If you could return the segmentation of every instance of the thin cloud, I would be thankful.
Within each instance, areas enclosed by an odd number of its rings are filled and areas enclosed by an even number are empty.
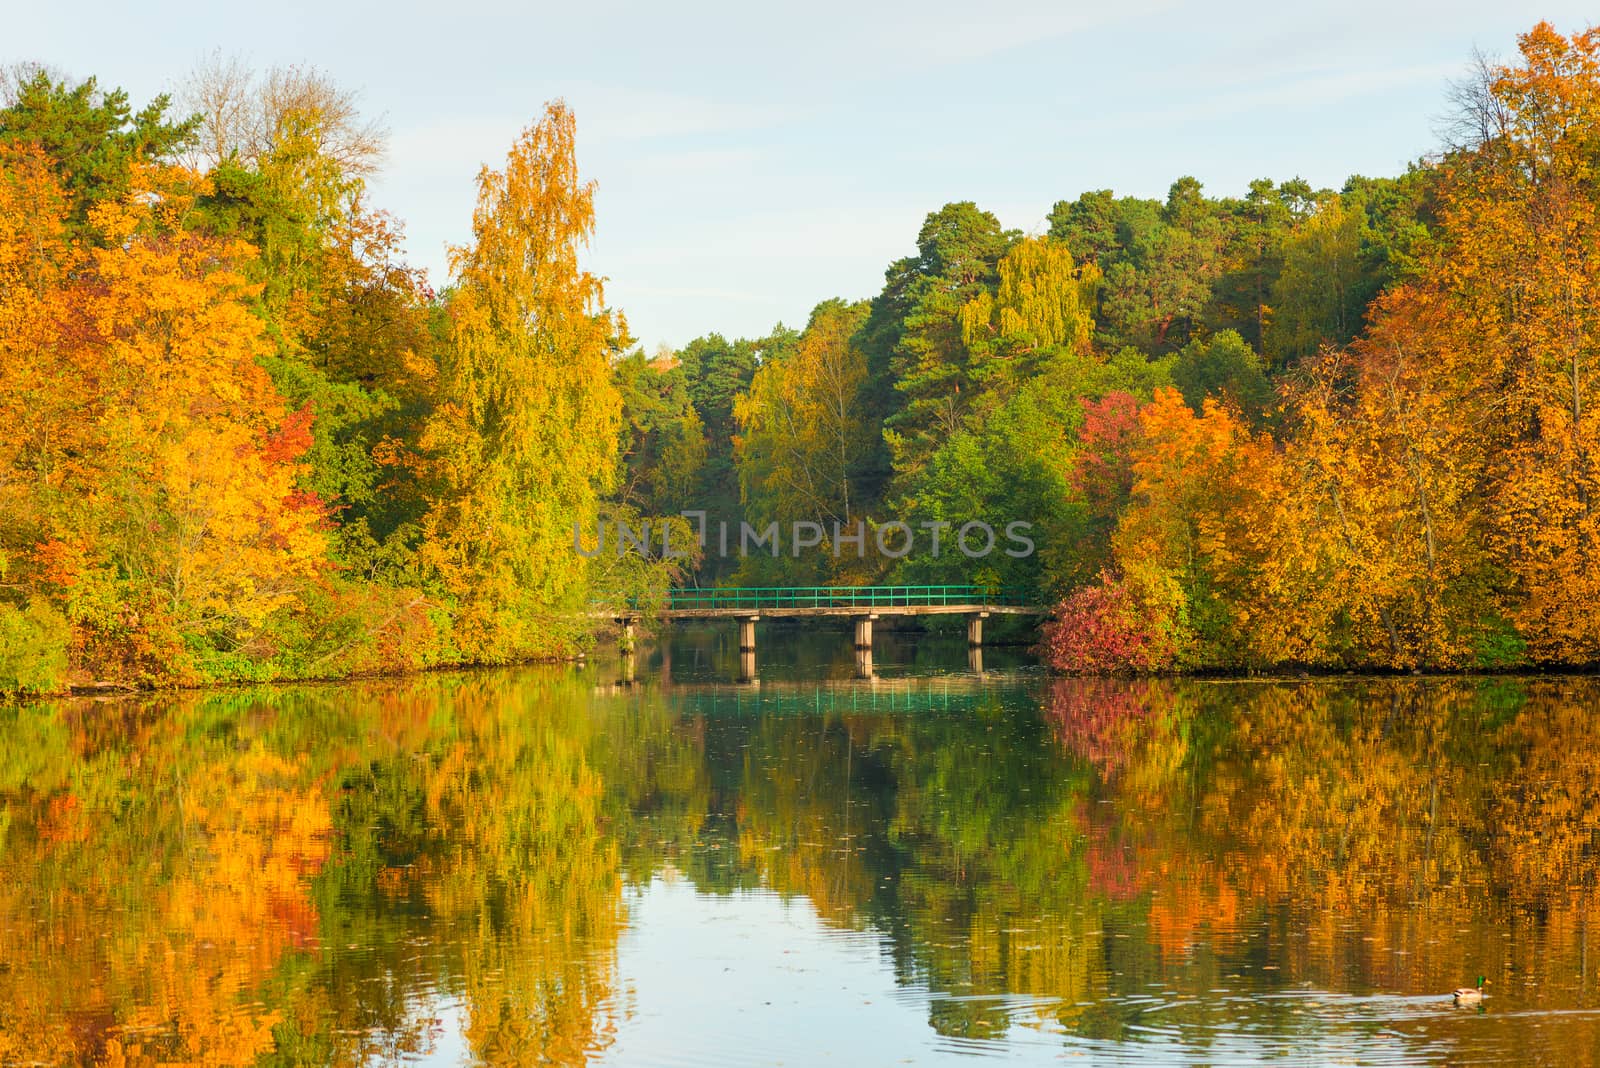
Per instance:
[[[775,298],[771,293],[757,293],[709,287],[671,287],[644,285],[628,286],[629,292],[637,296],[662,297],[680,297],[762,303],[772,303]]]
[[[1275,111],[1311,104],[1324,108],[1331,102],[1361,98],[1419,85],[1436,84],[1442,87],[1448,77],[1459,72],[1459,63],[1433,63],[1401,68],[1355,71],[1328,70],[1287,76],[1253,79],[1249,87],[1208,93],[1203,85],[1191,86],[1185,105],[1150,109],[1099,118],[1076,119],[1070,124],[1074,130],[1108,129],[1120,131],[1220,119],[1260,111]]]
[[[743,132],[769,128],[795,117],[795,109],[760,106],[748,103],[647,88],[642,89],[616,85],[579,85],[566,95],[578,118],[583,137],[591,144]]]

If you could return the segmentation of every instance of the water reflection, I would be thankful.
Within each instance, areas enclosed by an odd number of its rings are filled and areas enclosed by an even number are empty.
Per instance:
[[[1265,683],[1055,681],[1014,669],[1005,649],[974,667],[964,648],[878,636],[879,661],[865,678],[850,643],[768,642],[760,687],[739,686],[737,643],[705,634],[621,663],[120,702],[69,702],[0,712],[0,1062],[143,1064],[583,1063],[746,1063],[755,1056],[866,1062],[990,1052],[1043,1061],[1077,1053],[1101,1062],[1596,1063],[1600,1010],[1589,963],[1600,827],[1595,681],[1556,679]],[[1456,1011],[1443,994],[1482,973],[1492,980],[1484,1011]]]

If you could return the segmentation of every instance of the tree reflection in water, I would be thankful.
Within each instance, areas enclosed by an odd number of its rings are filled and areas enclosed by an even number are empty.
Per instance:
[[[1148,1042],[1143,995],[1164,990],[1161,1026],[1201,1049],[1231,1029],[1262,1043],[1322,1027],[1290,993],[1437,995],[1483,972],[1501,1009],[1600,1009],[1588,971],[1600,812],[1593,680],[1450,679],[1272,682],[1046,680],[997,672],[957,683],[932,677],[741,691],[653,682],[606,692],[601,672],[550,669],[117,702],[69,702],[0,711],[0,1062],[144,1064],[357,1064],[441,1049],[455,1020],[474,1058],[488,1064],[582,1063],[627,1027],[628,996],[618,991],[618,939],[626,924],[623,889],[670,871],[710,896],[754,889],[808,901],[824,925],[874,934],[902,988],[921,991],[938,1035],[1005,1043],[1021,1019],[1081,1042]],[[1560,1043],[1559,1064],[1595,1064],[1600,1032],[1586,1014],[1550,1022],[1504,1012],[1494,1043]]]

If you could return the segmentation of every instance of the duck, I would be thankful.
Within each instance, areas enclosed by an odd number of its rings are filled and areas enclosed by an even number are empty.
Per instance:
[[[1476,1005],[1481,1003],[1486,996],[1483,989],[1486,982],[1485,976],[1479,975],[1476,987],[1465,987],[1454,990],[1452,994],[1453,1001],[1458,1005]]]

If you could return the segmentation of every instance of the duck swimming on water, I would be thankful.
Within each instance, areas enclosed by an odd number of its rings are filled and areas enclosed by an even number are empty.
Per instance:
[[[1453,1001],[1458,1005],[1476,1005],[1481,1003],[1486,996],[1483,990],[1486,981],[1485,977],[1480,975],[1477,980],[1477,987],[1465,987],[1456,989],[1452,994]]]

